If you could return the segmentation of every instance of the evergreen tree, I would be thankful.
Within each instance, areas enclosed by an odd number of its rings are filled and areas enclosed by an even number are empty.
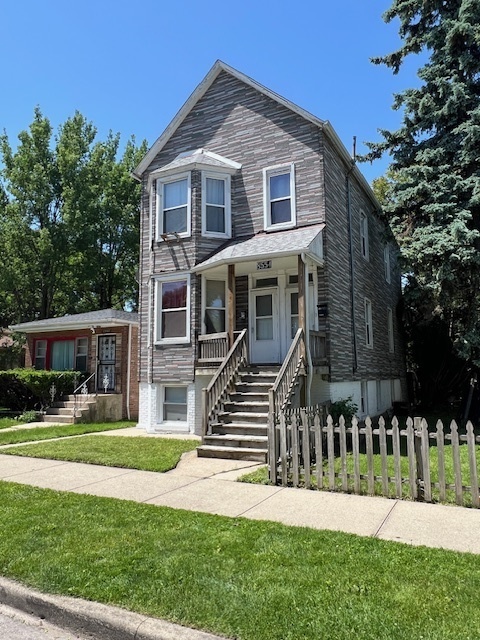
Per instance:
[[[387,152],[392,156],[390,171],[394,178],[389,183],[385,201],[385,208],[401,248],[409,283],[407,302],[416,314],[416,322],[443,322],[457,353],[465,360],[480,365],[480,50],[480,1],[473,0],[395,0],[384,16],[386,22],[399,18],[401,46],[396,52],[372,60],[377,64],[385,64],[397,74],[407,54],[424,53],[428,61],[419,69],[420,87],[406,90],[394,98],[394,109],[403,109],[403,123],[397,131],[381,131],[383,139],[380,143],[370,143],[368,159],[372,160]]]

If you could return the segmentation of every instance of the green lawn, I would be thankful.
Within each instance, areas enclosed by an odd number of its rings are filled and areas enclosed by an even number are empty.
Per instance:
[[[0,429],[8,428],[20,424],[13,418],[9,418],[3,417],[5,418],[0,418]]]
[[[195,440],[182,440],[178,439],[104,436],[98,435],[60,441],[34,444],[0,450],[2,454],[7,454],[63,460],[151,471],[162,472],[175,468],[182,454],[195,449],[200,443]]]
[[[478,640],[480,636],[480,556],[416,547],[339,533],[289,527],[274,523],[234,519],[103,498],[63,493],[0,481],[0,573],[46,592],[76,596],[110,604],[244,640],[319,640],[327,637],[337,640]]]
[[[240,477],[239,481],[257,484],[269,484],[268,470],[264,467],[258,470]],[[467,445],[461,445],[459,449],[461,462],[462,480],[464,485],[470,485],[470,476]],[[453,458],[451,444],[444,447],[445,453],[445,470],[447,484],[454,484]],[[430,447],[430,459],[431,481],[438,482],[438,460],[436,447]],[[347,453],[347,473],[353,475],[348,480],[348,490],[353,493],[354,488],[353,477],[354,466],[352,453]],[[409,466],[407,457],[401,457],[401,476],[408,479]],[[374,455],[374,472],[376,476],[381,476],[382,471],[380,455]],[[366,454],[360,454],[360,473],[366,475],[368,470]],[[394,469],[393,456],[388,456],[387,472],[390,477],[394,479]],[[446,497],[447,503],[455,504],[455,490],[447,490]],[[402,486],[402,496],[407,499],[410,497],[409,484],[405,482]],[[382,481],[375,481],[375,495],[382,495]],[[361,480],[361,493],[367,495],[367,480]],[[341,471],[341,459],[335,458],[335,470],[337,474]],[[390,497],[395,497],[395,485],[393,480],[389,485]],[[434,501],[439,501],[439,489],[432,489],[432,497]],[[480,447],[477,447],[478,476],[480,479]],[[471,506],[471,495],[465,492],[465,506]],[[311,481],[314,488],[316,488],[315,467],[312,467],[312,474]],[[341,478],[336,478],[336,487],[340,492],[342,484]],[[328,477],[324,478],[324,487],[328,491]],[[328,464],[324,463],[324,471]]]
[[[131,422],[121,421],[123,422],[95,423],[78,424],[61,426],[42,427],[26,429],[21,429],[17,431],[0,432],[0,445],[14,444],[33,441],[39,441],[54,438],[60,438],[75,435],[79,435],[98,432],[118,429],[132,427],[137,423]]]

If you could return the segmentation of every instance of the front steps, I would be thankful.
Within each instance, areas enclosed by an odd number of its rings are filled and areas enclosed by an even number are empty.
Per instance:
[[[268,392],[273,385],[278,374],[279,367],[248,367],[240,371],[235,385],[235,389],[224,403],[222,410],[218,413],[217,421],[210,425],[210,433],[204,437],[204,442],[197,450],[198,456],[255,461],[262,463],[267,462],[269,401]]]
[[[90,415],[90,406],[95,403],[95,399],[85,401],[82,396],[78,397],[76,415],[74,415],[75,411],[75,402],[73,394],[72,395],[64,396],[61,401],[55,401],[52,406],[48,408],[43,418],[43,421],[49,423],[73,424],[84,421]]]

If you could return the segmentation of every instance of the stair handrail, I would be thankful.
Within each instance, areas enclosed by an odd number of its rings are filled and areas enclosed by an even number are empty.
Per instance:
[[[73,391],[74,401],[74,418],[79,417],[77,416],[78,402],[78,398],[79,392],[85,398],[88,394],[88,383],[93,377],[94,379],[95,396],[97,394],[96,375],[96,371],[95,371],[85,380]]]
[[[296,381],[302,366],[305,366],[305,345],[303,328],[299,328],[296,333],[291,345],[273,385],[269,390],[269,408],[270,418],[276,419],[280,412],[285,409],[291,396]]]
[[[209,429],[210,421],[212,414],[217,411],[224,394],[231,385],[241,365],[248,364],[247,333],[247,329],[243,329],[238,336],[207,387],[202,390],[202,398],[203,410],[202,425],[203,435],[206,435]]]
[[[276,468],[278,457],[278,440],[276,432],[276,425],[279,419],[280,412],[286,408],[292,394],[301,369],[305,366],[305,358],[306,348],[303,329],[299,328],[296,333],[291,345],[273,385],[269,390],[268,440],[268,455],[269,477],[271,481],[275,482],[276,475]]]

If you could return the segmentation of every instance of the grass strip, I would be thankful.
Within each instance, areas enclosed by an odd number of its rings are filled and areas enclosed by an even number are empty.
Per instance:
[[[123,422],[95,423],[89,423],[60,426],[42,427],[27,429],[21,429],[16,431],[0,432],[0,445],[14,444],[33,441],[38,441],[55,438],[59,438],[71,436],[132,427],[137,423],[133,422],[121,421]]]
[[[195,440],[187,440],[160,438],[156,439],[152,438],[104,436],[99,435],[82,438],[28,445],[12,448],[3,449],[0,453],[40,458],[46,458],[65,461],[81,462],[101,465],[160,472],[164,472],[176,467],[183,453],[194,450],[200,443]]]
[[[5,418],[0,418],[0,429],[3,429],[18,425],[18,421],[13,418],[9,418],[3,417]]]
[[[421,637],[425,640],[475,640],[480,637],[480,609],[477,602],[480,589],[480,556],[411,546],[345,534],[290,527],[274,523],[236,519],[89,496],[63,493],[0,481],[0,573],[46,592],[76,596],[110,604],[244,640],[317,640],[324,637],[339,640],[408,640]]]
[[[270,484],[267,467],[263,467],[255,471],[242,476],[238,481],[255,484]],[[462,481],[464,485],[470,485],[470,472],[467,445],[459,446]],[[447,484],[454,484],[454,474],[452,446],[447,444],[444,448],[445,458],[445,475]],[[429,450],[430,460],[431,483],[438,482],[438,449],[431,446]],[[354,463],[353,454],[347,453],[346,466],[347,472],[350,476],[347,483],[349,492],[354,493]],[[395,498],[394,467],[394,457],[389,455],[387,459],[387,473],[392,480],[389,484],[389,497]],[[359,457],[360,474],[367,475],[368,469],[367,455],[361,453]],[[381,476],[382,471],[381,456],[376,454],[373,456],[374,466],[374,476]],[[401,457],[401,476],[408,479],[409,473],[408,457]],[[455,490],[446,490],[446,503],[455,505]],[[410,485],[405,481],[402,485],[402,496],[405,500],[410,498]],[[374,483],[374,495],[383,496],[381,480]],[[364,495],[368,494],[367,479],[360,481],[360,493]],[[439,489],[432,488],[432,498],[434,502],[440,502]],[[471,506],[471,495],[467,490],[464,494],[464,506]],[[335,473],[341,473],[341,458],[335,458]],[[315,468],[312,466],[311,487],[316,488]],[[335,481],[336,490],[341,491],[342,483],[341,477],[337,477]],[[478,474],[480,478],[480,447],[477,447]],[[328,478],[324,478],[324,489],[328,490]],[[328,463],[324,461],[324,469]]]

